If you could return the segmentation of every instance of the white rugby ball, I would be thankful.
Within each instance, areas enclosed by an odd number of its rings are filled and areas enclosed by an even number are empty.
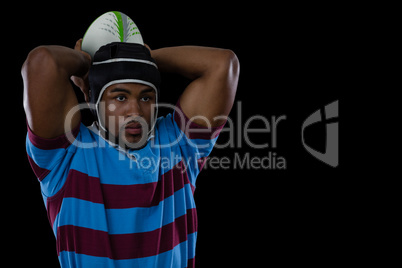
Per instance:
[[[138,28],[132,19],[123,13],[118,11],[112,11],[104,14],[97,18],[90,26],[87,30],[83,38],[81,49],[90,54],[92,58],[96,51],[102,46],[108,44],[112,42],[124,42],[144,44],[142,37]]]

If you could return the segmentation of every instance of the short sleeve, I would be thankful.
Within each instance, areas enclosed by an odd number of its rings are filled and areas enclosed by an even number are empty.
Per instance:
[[[79,132],[80,128],[80,124],[70,132],[66,134],[61,135],[58,137],[52,139],[48,139],[42,138],[36,135],[30,128],[27,123],[27,131],[26,144],[27,156],[32,169],[39,181],[42,181],[49,173],[63,158],[67,153],[73,151],[75,148],[75,146],[70,146],[77,136]],[[74,139],[71,141],[69,140]]]
[[[201,126],[191,121],[183,112],[179,102],[177,102],[173,117],[173,119],[175,124],[179,130],[182,137],[179,143],[183,157],[186,162],[187,172],[190,172],[193,179],[192,183],[195,185],[195,179],[205,163],[206,159],[211,152],[218,138],[219,134],[223,128],[226,122],[220,126],[216,127],[207,127]]]

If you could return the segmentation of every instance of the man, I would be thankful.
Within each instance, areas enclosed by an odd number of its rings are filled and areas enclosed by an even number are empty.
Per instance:
[[[58,46],[40,46],[30,52],[22,68],[24,84],[24,106],[28,123],[27,147],[28,159],[39,181],[49,220],[56,237],[56,246],[61,267],[194,267],[197,229],[197,219],[193,194],[197,177],[219,134],[233,105],[239,74],[239,62],[231,50],[192,46],[172,47],[153,50],[139,44],[113,43],[101,47],[92,58],[80,48],[82,40],[78,40],[74,49]],[[192,80],[180,96],[173,114],[156,119],[160,84],[159,71],[179,74]],[[90,128],[82,125],[76,97],[69,78],[80,88],[96,117],[96,121]]]

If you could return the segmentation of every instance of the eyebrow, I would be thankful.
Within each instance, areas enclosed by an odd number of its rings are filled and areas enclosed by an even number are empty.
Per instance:
[[[128,90],[120,88],[115,88],[111,90],[110,93],[121,92],[128,93],[126,94],[130,94],[132,93]]]
[[[152,88],[147,88],[143,90],[139,93],[142,94],[150,92],[154,92],[154,89]]]

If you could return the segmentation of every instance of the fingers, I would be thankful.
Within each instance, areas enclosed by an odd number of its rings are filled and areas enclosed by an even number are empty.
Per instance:
[[[89,92],[88,91],[84,93],[84,96],[85,102],[89,102],[90,101]]]
[[[77,50],[81,51],[82,40],[84,39],[80,38],[76,43],[74,49]]]
[[[89,86],[85,80],[83,78],[75,76],[71,76],[70,78],[75,85],[76,86],[80,89],[84,96],[86,102],[88,102],[90,98],[89,93]]]
[[[146,44],[144,42],[144,46],[151,52],[151,48]]]
[[[81,37],[76,43],[74,49],[84,54],[86,58],[87,57],[89,60],[90,63],[92,60],[91,56],[87,52],[82,50],[82,43],[83,39]]]

